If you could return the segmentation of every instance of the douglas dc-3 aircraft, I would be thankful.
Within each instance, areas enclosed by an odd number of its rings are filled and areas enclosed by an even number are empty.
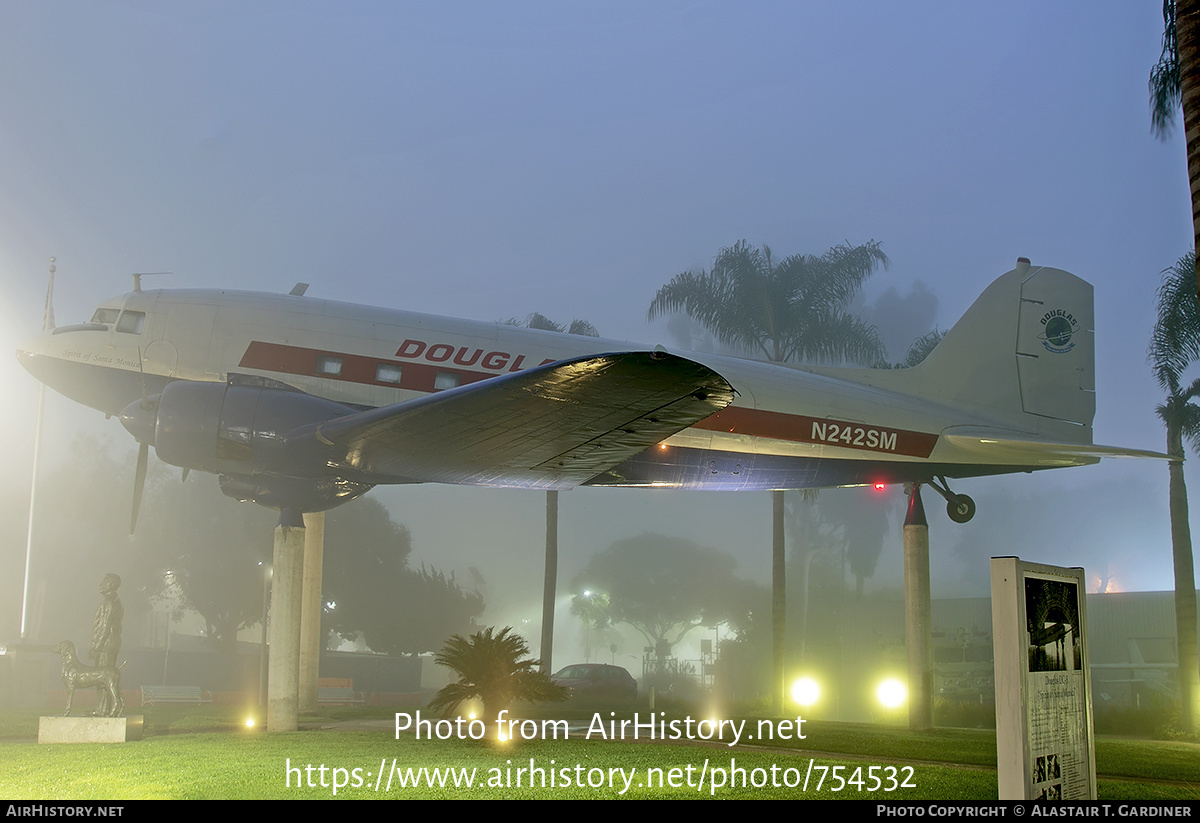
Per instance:
[[[1093,287],[1063,270],[1033,266],[1023,260],[990,285],[921,365],[901,370],[800,367],[695,353],[680,354],[613,341],[312,299],[299,284],[289,295],[210,290],[135,291],[101,303],[88,323],[57,328],[26,343],[17,356],[37,379],[77,402],[116,416],[141,445],[134,500],[135,519],[150,444],[167,464],[218,474],[224,494],[293,513],[325,510],[363,494],[377,484],[430,482],[562,490],[582,485],[738,490],[774,490],[914,482],[930,484],[947,499],[950,518],[963,523],[975,513],[971,498],[951,491],[945,480],[1089,464],[1104,456],[1155,454],[1092,445],[1094,405]]]

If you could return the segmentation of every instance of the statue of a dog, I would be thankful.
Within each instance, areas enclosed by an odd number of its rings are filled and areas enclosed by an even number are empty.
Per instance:
[[[75,689],[93,687],[103,690],[108,696],[108,711],[104,712],[104,716],[117,717],[122,716],[124,704],[121,692],[119,667],[92,667],[81,664],[76,655],[74,644],[70,641],[63,641],[53,646],[52,651],[61,655],[62,661],[62,677],[68,693],[67,707],[64,716],[70,716]]]

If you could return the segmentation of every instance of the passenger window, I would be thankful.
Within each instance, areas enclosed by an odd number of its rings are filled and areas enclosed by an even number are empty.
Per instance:
[[[402,369],[399,365],[381,363],[377,365],[376,374],[376,382],[397,384],[401,382]]]
[[[322,355],[317,357],[317,373],[321,375],[332,376],[341,375],[342,363],[342,358]]]
[[[145,318],[145,313],[137,311],[126,311],[121,314],[116,326],[116,330],[120,332],[136,334],[140,334],[143,329]]]
[[[437,391],[454,388],[460,385],[461,379],[460,375],[456,373],[446,372],[438,372],[435,377],[434,389]]]

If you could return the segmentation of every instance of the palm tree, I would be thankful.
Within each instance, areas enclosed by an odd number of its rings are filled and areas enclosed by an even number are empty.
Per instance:
[[[837,245],[820,257],[796,254],[776,263],[769,247],[755,248],[743,240],[719,252],[710,271],[682,272],[659,290],[647,313],[650,320],[665,314],[683,312],[697,320],[725,344],[756,353],[772,361],[848,361],[868,364],[883,359],[885,352],[874,328],[846,310],[846,305],[876,268],[890,263],[876,240],[859,246]],[[782,712],[785,646],[784,533],[784,492],[776,490],[773,495],[773,532],[772,549],[773,697],[775,712]]]
[[[428,705],[431,710],[443,710],[443,716],[449,717],[464,700],[478,697],[483,702],[485,716],[492,721],[515,700],[543,702],[566,700],[569,693],[567,689],[552,682],[547,675],[537,671],[538,660],[528,658],[530,651],[526,641],[508,626],[496,633],[492,626],[467,638],[457,635],[452,636],[434,658],[436,662],[449,668],[459,675],[458,680],[440,689]]]
[[[1160,59],[1152,70],[1149,82],[1152,124],[1152,132],[1162,140],[1171,134],[1177,113],[1182,105],[1187,143],[1188,171],[1191,182],[1195,246],[1200,247],[1200,0],[1163,0],[1164,32]],[[1200,270],[1195,270],[1193,292],[1200,298]]]
[[[874,328],[846,310],[847,304],[878,266],[888,267],[889,261],[875,240],[856,247],[839,244],[821,256],[793,255],[775,264],[770,247],[753,248],[744,240],[718,253],[711,271],[682,272],[659,290],[648,311],[650,321],[661,315],[682,312],[699,321],[723,343],[762,355],[770,361],[846,361],[869,363],[882,358],[885,353]]]
[[[1184,439],[1200,452],[1200,407],[1194,402],[1200,394],[1200,378],[1185,388],[1181,385],[1182,372],[1200,359],[1200,310],[1194,289],[1195,252],[1182,256],[1173,267],[1165,270],[1163,282],[1158,291],[1158,314],[1149,349],[1149,359],[1156,378],[1167,394],[1167,400],[1155,410],[1166,426],[1170,476],[1169,501],[1175,582],[1175,601],[1182,725],[1187,733],[1194,732],[1200,719],[1200,659],[1197,638],[1197,601],[1186,489],[1183,471]]]

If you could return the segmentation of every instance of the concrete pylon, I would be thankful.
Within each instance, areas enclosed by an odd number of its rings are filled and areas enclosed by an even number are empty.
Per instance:
[[[284,509],[274,533],[273,574],[271,598],[270,645],[268,677],[267,726],[269,732],[297,731],[298,725],[298,689],[301,604],[305,531],[301,514]]]
[[[322,641],[322,579],[325,512],[304,513],[305,533],[303,571],[303,588],[300,625],[299,688],[299,712],[303,714],[315,713],[318,707],[318,687],[320,656]]]
[[[913,484],[903,531],[907,660],[908,664],[908,701],[909,725],[911,730],[928,730],[933,728],[933,711],[931,615],[931,598],[928,527],[920,495],[920,484]]]

